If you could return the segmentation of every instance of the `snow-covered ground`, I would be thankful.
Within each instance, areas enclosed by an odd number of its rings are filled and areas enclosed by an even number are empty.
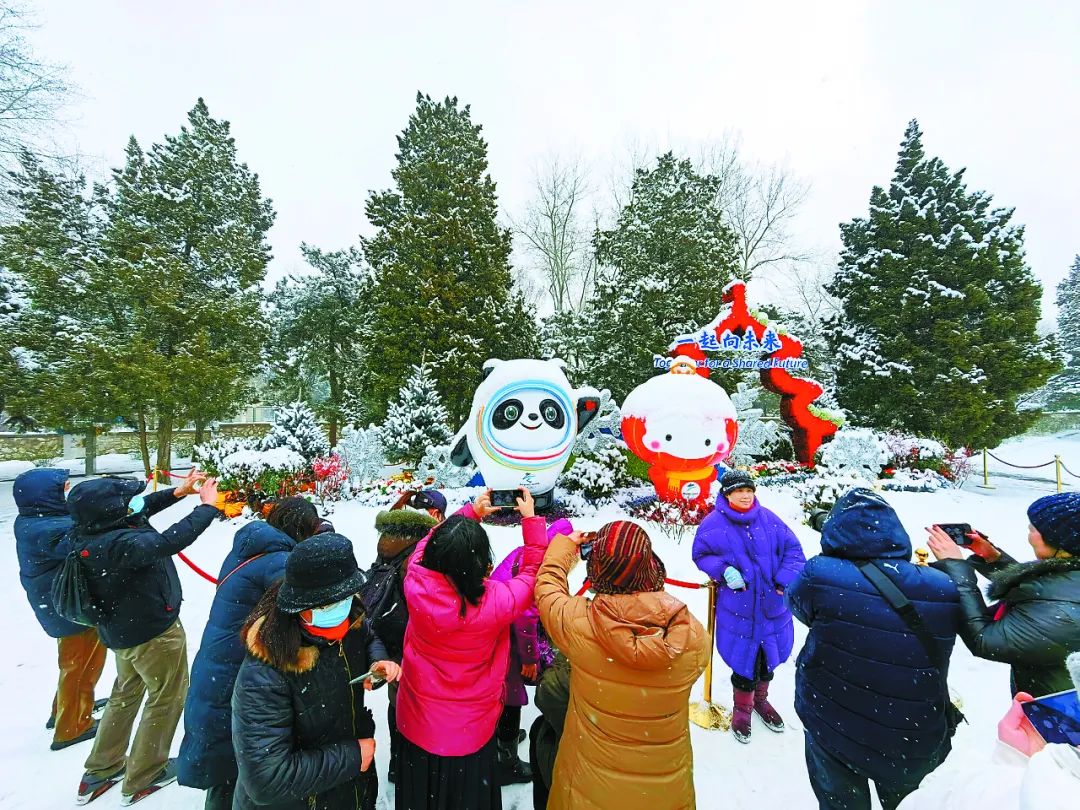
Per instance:
[[[20,587],[12,528],[15,513],[10,482],[0,485],[0,577],[10,608],[0,613],[0,637],[7,639],[6,654],[0,660],[0,703],[3,707],[4,734],[0,735],[0,762],[4,763],[0,789],[0,807],[36,809],[72,806],[88,743],[61,752],[49,752],[50,733],[43,729],[56,682],[55,643],[41,632]],[[779,668],[773,688],[775,703],[789,724],[788,732],[776,735],[756,723],[751,744],[741,745],[728,733],[692,728],[699,807],[710,808],[724,804],[801,809],[816,806],[805,773],[802,732],[793,708],[794,661]],[[935,522],[968,521],[992,537],[995,542],[1021,560],[1031,558],[1026,541],[1026,507],[1033,499],[1054,490],[1046,481],[996,479],[996,490],[978,489],[974,480],[963,489],[927,494],[887,493],[917,547],[925,542],[923,527]],[[969,720],[954,739],[954,751],[944,768],[978,767],[988,759],[996,736],[996,723],[1009,705],[1008,667],[974,659],[959,642],[952,660],[950,682]],[[181,617],[188,634],[189,661],[194,658],[215,590],[178,561],[185,597]],[[364,566],[374,560],[376,537],[373,526],[376,509],[346,502],[330,516],[337,529],[353,540],[359,562]],[[188,550],[189,557],[206,570],[217,571],[243,519],[217,523]],[[654,531],[653,541],[672,578],[699,581],[703,578],[690,560],[690,536],[677,541]],[[819,551],[818,536],[800,523],[801,509],[790,494],[762,489],[761,501],[795,526],[808,557]],[[1045,438],[1012,444],[1012,458],[1042,460],[1049,450],[1080,461],[1080,436],[1062,435],[1043,445]],[[385,728],[386,692],[369,695],[379,729],[377,763],[383,787],[379,808],[392,808],[392,787],[384,781],[389,752]],[[173,785],[140,804],[148,810],[194,810],[202,806],[202,793]],[[517,529],[491,527],[488,531],[498,560],[520,542]],[[504,805],[508,810],[532,808],[529,785],[504,789]],[[729,671],[715,658],[714,698],[730,707]],[[706,616],[706,592],[672,589],[704,623]],[[155,526],[166,527],[198,503],[193,497],[154,518]],[[618,514],[613,510],[579,522],[578,529],[595,529]],[[92,805],[97,810],[119,807],[120,790],[113,790]],[[106,697],[114,672],[110,659],[97,694]],[[805,640],[805,629],[796,623],[796,650]],[[523,726],[531,724],[536,709],[525,708]],[[577,586],[585,575],[580,565],[570,585]],[[172,750],[178,751],[182,731],[178,731]],[[694,698],[699,698],[703,684],[699,681]]]

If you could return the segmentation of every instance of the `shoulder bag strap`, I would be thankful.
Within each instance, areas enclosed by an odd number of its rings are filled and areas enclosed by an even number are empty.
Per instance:
[[[857,564],[859,569],[917,637],[934,667],[943,670],[944,664],[931,635],[914,605],[906,596],[880,568],[874,561],[864,561]]]
[[[225,582],[230,577],[248,564],[266,555],[264,553],[253,556],[238,565],[217,583],[217,588],[220,588]]]

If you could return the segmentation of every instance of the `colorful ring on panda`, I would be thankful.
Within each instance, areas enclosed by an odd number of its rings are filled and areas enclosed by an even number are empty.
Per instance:
[[[576,408],[563,390],[546,380],[517,380],[503,387],[490,397],[489,402],[500,403],[511,393],[529,389],[541,391],[555,399],[564,411],[565,421],[563,436],[557,445],[531,453],[506,447],[494,440],[489,409],[482,406],[477,413],[476,436],[485,454],[494,461],[505,467],[522,471],[537,471],[552,467],[568,452],[575,438],[577,421]]]

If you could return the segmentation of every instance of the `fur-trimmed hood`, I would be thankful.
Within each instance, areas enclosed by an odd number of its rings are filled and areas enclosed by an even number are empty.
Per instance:
[[[1055,589],[1055,593],[1045,597],[1080,603],[1080,557],[1068,557],[1039,560],[1011,565],[992,576],[988,594],[992,600],[1008,600],[1009,593],[1019,586],[1049,577],[1060,575],[1069,575],[1069,586]]]
[[[318,662],[320,650],[316,643],[301,645],[293,659],[288,661],[275,661],[263,642],[260,633],[265,621],[265,616],[259,616],[252,623],[245,636],[244,641],[248,653],[261,662],[288,674],[303,674],[312,671]],[[355,632],[361,625],[366,616],[356,600],[351,615],[353,621],[348,632]]]
[[[380,535],[377,546],[377,554],[381,560],[392,560],[416,544],[437,525],[437,521],[428,514],[408,509],[398,509],[379,512],[376,517],[375,528]]]

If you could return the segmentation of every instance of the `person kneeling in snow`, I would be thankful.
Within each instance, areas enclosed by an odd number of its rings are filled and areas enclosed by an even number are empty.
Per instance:
[[[806,563],[798,538],[779,517],[756,501],[754,483],[747,473],[730,469],[720,481],[723,498],[717,501],[716,509],[702,522],[695,536],[692,555],[697,566],[720,585],[716,608],[717,646],[722,659],[733,670],[734,706],[731,730],[738,741],[745,743],[750,741],[752,712],[756,711],[770,731],[784,731],[784,722],[767,697],[775,668],[789,659],[793,647],[794,635],[792,616],[784,603],[783,592]]]
[[[695,807],[692,752],[689,729],[689,690],[704,670],[710,650],[707,633],[684,604],[664,590],[665,569],[643,528],[627,520],[607,524],[598,532],[588,558],[588,574],[595,599],[570,596],[567,577],[577,560],[586,537],[579,532],[553,539],[537,578],[536,599],[542,623],[551,639],[570,662],[570,700],[556,760],[548,808],[554,810],[685,810]]]
[[[806,729],[806,758],[809,780],[823,810],[870,810],[869,780],[874,782],[884,810],[893,810],[949,754],[953,729],[947,686],[948,663],[961,619],[956,585],[940,571],[911,563],[912,545],[894,510],[879,495],[861,488],[848,491],[837,501],[822,529],[822,553],[810,559],[785,593],[795,617],[810,629],[797,661],[795,708]],[[932,658],[920,638],[870,577],[883,576],[906,598],[919,617],[935,653]]]

